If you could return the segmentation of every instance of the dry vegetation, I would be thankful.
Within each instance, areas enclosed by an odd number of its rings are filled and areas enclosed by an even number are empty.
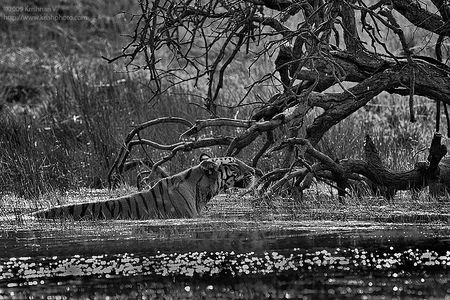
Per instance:
[[[59,195],[85,187],[103,189],[108,171],[131,125],[162,116],[180,116],[192,121],[207,114],[198,105],[200,101],[193,96],[195,87],[187,85],[178,86],[176,90],[154,98],[145,73],[138,71],[126,73],[117,65],[107,64],[100,55],[111,57],[118,54],[125,41],[119,34],[129,32],[132,27],[130,14],[116,13],[122,11],[131,12],[137,9],[127,1],[99,1],[92,5],[89,1],[70,2],[54,0],[41,2],[42,7],[61,7],[60,14],[89,16],[89,21],[66,22],[16,21],[0,18],[0,77],[0,173],[0,208],[9,212],[11,207],[39,207],[53,195],[52,205],[69,200]],[[363,157],[363,136],[370,132],[387,167],[396,170],[411,168],[416,160],[425,160],[434,128],[435,104],[430,101],[419,101],[415,108],[418,122],[410,124],[407,98],[382,93],[361,109],[326,133],[318,148],[334,159]],[[287,206],[294,208],[289,215],[308,217],[303,211],[307,208],[310,218],[352,218],[370,213],[376,205],[387,206],[389,211],[402,208],[407,204],[411,209],[445,211],[436,200],[424,195],[419,196],[403,195],[392,203],[376,198],[349,198],[345,207],[321,185],[316,191],[305,195],[303,201]],[[147,131],[141,137],[163,142],[177,141],[179,133],[185,130],[174,125],[170,128],[163,126]],[[166,166],[173,173],[196,163],[200,150],[180,154]],[[222,95],[223,99],[236,97],[235,92],[250,83],[228,78],[229,88]],[[29,5],[7,0],[0,12],[4,15],[38,15],[32,12],[20,13],[8,11],[7,7],[25,7]],[[219,106],[223,116],[250,115],[250,111],[243,107],[239,111]],[[279,209],[284,206],[277,197],[272,204],[259,203],[257,209]],[[420,41],[424,38],[420,32],[411,31],[408,35],[412,41]],[[221,156],[226,149],[215,147],[202,150]],[[260,167],[265,171],[269,170],[274,160],[269,163],[263,158]],[[328,215],[324,211],[342,212],[340,217]],[[212,134],[218,134],[228,129],[214,128]],[[135,155],[145,155],[148,150],[140,148]],[[34,199],[31,205],[25,205],[22,199]],[[134,185],[136,179],[131,175],[127,182]],[[257,73],[263,74],[267,72],[262,65]],[[249,155],[241,153],[243,160],[251,159]],[[275,134],[286,135],[283,128]],[[255,149],[262,146],[256,142]],[[160,140],[164,131],[164,141]]]

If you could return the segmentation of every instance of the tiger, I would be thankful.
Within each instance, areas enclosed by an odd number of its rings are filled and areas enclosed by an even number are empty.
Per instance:
[[[149,190],[114,199],[58,206],[33,213],[34,217],[49,219],[71,218],[75,220],[92,219],[141,219],[164,218],[194,218],[199,217],[206,204],[215,196],[233,187],[251,189],[255,182],[255,169],[235,157],[222,157],[212,158],[206,154],[201,154],[199,164],[172,176],[164,178],[155,183]]]

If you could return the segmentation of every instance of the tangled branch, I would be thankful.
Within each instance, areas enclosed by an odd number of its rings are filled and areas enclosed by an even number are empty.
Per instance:
[[[394,189],[406,188],[395,179],[397,175],[380,169],[375,177],[366,166],[375,161],[372,154],[365,162],[352,160],[336,162],[318,152],[315,148],[326,132],[384,92],[408,97],[410,120],[416,121],[415,106],[419,100],[415,96],[423,96],[439,103],[450,104],[450,69],[445,44],[450,34],[450,5],[444,0],[431,0],[434,7],[412,0],[367,1],[361,0],[314,1],[274,0],[223,0],[201,1],[161,0],[154,1],[144,0],[140,2],[140,13],[136,15],[136,26],[121,54],[107,60],[111,62],[124,59],[128,67],[147,70],[155,97],[178,86],[186,86],[197,93],[202,103],[195,103],[209,112],[210,118],[202,119],[193,116],[192,122],[175,118],[160,118],[140,125],[129,134],[109,174],[110,182],[114,173],[123,174],[131,149],[138,145],[165,152],[159,161],[146,160],[144,164],[151,168],[153,173],[179,153],[204,147],[227,146],[225,155],[234,156],[247,150],[252,143],[263,137],[263,145],[248,156],[254,166],[274,147],[284,153],[282,172],[271,169],[260,185],[274,192],[293,180],[300,190],[307,188],[315,177],[332,179],[343,196],[350,180],[362,176],[379,185],[390,183]],[[175,122],[187,127],[176,143],[161,144],[147,139],[140,139],[138,132],[163,122]],[[435,51],[436,59],[428,53],[417,53],[409,39],[408,34],[412,26],[429,32],[428,41]],[[404,174],[410,187],[424,186],[418,182],[424,178],[423,170],[419,168]],[[212,136],[210,128],[227,127],[231,133],[224,137]],[[293,149],[300,147],[315,161],[309,163],[305,158],[293,156]],[[247,118],[236,118],[240,109]],[[233,119],[228,112],[236,113]]]

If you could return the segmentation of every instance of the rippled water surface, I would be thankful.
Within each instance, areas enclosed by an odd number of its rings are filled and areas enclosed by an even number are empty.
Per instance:
[[[20,229],[7,227],[0,232],[0,298],[36,298],[45,297],[54,299],[77,298],[135,298],[144,299],[161,298],[176,299],[193,298],[237,299],[342,298],[381,298],[385,297],[430,298],[446,298],[450,293],[450,227],[445,225],[383,224],[362,222],[292,221],[263,221],[215,220],[206,218],[195,220],[176,220],[131,222],[126,221],[58,223],[39,222]]]

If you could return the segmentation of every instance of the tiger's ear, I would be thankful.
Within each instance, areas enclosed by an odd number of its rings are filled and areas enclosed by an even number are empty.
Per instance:
[[[217,164],[209,160],[204,160],[200,163],[200,167],[208,176],[212,175],[218,171],[219,167]]]
[[[208,154],[204,153],[202,153],[199,158],[200,163],[201,162],[205,160],[211,159],[211,158]]]

